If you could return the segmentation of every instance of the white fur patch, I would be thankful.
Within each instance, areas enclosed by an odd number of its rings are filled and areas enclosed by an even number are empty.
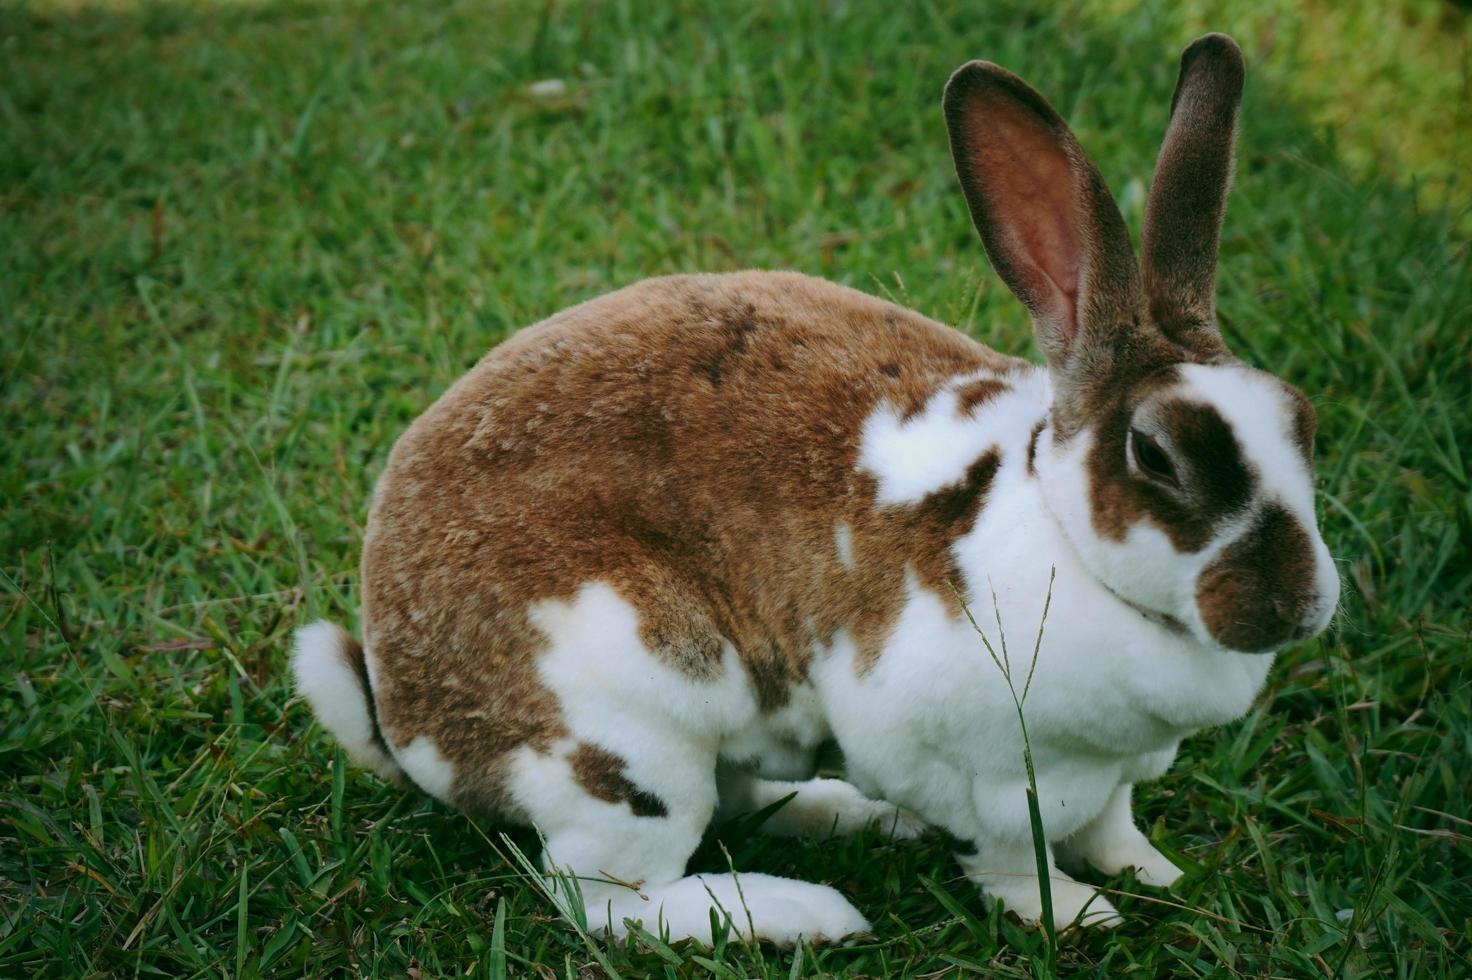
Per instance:
[[[538,658],[537,669],[547,687],[557,696],[568,724],[579,737],[625,756],[633,765],[644,753],[645,740],[652,737],[694,737],[712,739],[745,725],[756,712],[755,701],[734,648],[727,642],[715,680],[700,681],[651,653],[640,638],[638,611],[607,582],[586,582],[572,602],[544,601],[529,609],[530,621],[547,635],[550,647]]]
[[[398,763],[418,787],[441,801],[449,801],[455,778],[454,766],[442,756],[434,742],[423,734],[413,739],[407,746],[393,750]]]
[[[679,877],[715,807],[714,762],[692,761],[689,745],[669,745],[675,755],[668,766],[661,757],[637,759],[638,775],[632,759],[625,773],[641,788],[670,801],[666,818],[637,816],[626,803],[595,799],[576,779],[568,757],[576,750],[579,738],[560,739],[545,755],[523,745],[510,754],[508,784],[520,810],[543,832],[548,845],[542,863],[593,875],[607,873],[626,881],[668,881]],[[677,799],[671,789],[677,784],[687,794]],[[646,779],[651,768],[661,770],[652,778]]]
[[[876,499],[879,504],[912,504],[963,479],[969,466],[991,447],[1027,439],[1034,420],[1047,411],[1047,377],[1041,372],[999,378],[1010,388],[994,397],[975,417],[960,411],[959,386],[990,375],[974,374],[954,378],[932,396],[920,412],[904,420],[898,407],[884,403],[865,420],[861,436],[858,468],[873,475],[879,481]]]
[[[960,480],[969,464],[983,447],[974,446],[975,453],[963,449],[974,445],[974,423],[958,415],[958,398],[955,392],[947,390],[934,395],[921,413],[907,420],[902,419],[898,409],[889,405],[882,406],[866,420],[861,439],[859,466],[873,474],[879,481],[877,500],[883,504],[904,504],[918,502],[931,492]]]

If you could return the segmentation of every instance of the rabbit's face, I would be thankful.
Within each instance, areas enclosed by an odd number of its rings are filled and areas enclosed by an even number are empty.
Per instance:
[[[1155,369],[1100,406],[1089,424],[1042,456],[1049,504],[1089,569],[1104,585],[1148,616],[1213,645],[1242,652],[1268,652],[1322,631],[1331,619],[1339,591],[1338,575],[1315,522],[1311,462],[1315,418],[1307,398],[1279,379],[1228,359],[1214,363],[1178,363]]]

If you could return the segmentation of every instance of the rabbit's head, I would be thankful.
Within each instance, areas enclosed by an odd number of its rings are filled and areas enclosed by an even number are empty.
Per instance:
[[[1331,619],[1339,591],[1338,575],[1315,522],[1312,463],[1315,417],[1309,401],[1287,382],[1241,363],[1225,348],[1215,320],[1214,285],[1218,239],[1232,168],[1232,153],[1244,72],[1241,52],[1225,35],[1206,35],[1186,49],[1145,217],[1140,262],[1109,190],[1064,122],[1042,97],[1010,72],[983,61],[961,67],[947,85],[944,104],[958,176],[995,271],[1028,308],[1054,384],[1053,410],[1035,442],[1033,465],[1049,509],[1091,574],[1145,615],[1222,649],[1264,653],[1320,632]]]

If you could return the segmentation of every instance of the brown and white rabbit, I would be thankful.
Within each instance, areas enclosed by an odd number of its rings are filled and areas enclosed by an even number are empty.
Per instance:
[[[537,825],[547,841],[543,862],[576,877],[590,926],[623,934],[627,918],[672,936],[708,939],[711,908],[730,914],[735,930],[780,942],[840,938],[869,928],[864,916],[833,888],[756,873],[686,875],[686,863],[717,808],[757,808],[796,794],[767,824],[775,832],[940,829],[957,839],[960,866],[990,896],[1029,920],[1041,916],[1019,725],[1006,681],[964,615],[963,598],[995,646],[1010,633],[1013,663],[1030,658],[1052,576],[1051,604],[1025,706],[1044,824],[1056,852],[1160,886],[1181,874],[1133,825],[1130,787],[1166,771],[1183,736],[1242,716],[1263,684],[1274,650],[1323,630],[1337,604],[1338,574],[1316,527],[1311,466],[1315,413],[1298,390],[1233,358],[1214,325],[1214,272],[1243,76],[1241,53],[1227,36],[1207,35],[1186,48],[1145,222],[1140,266],[1110,192],[1063,121],[1040,95],[1000,66],[973,61],[951,77],[943,103],[961,186],[995,270],[1030,311],[1048,368],[1003,356],[928,318],[849,289],[790,272],[654,278],[567,310],[499,345],[417,420],[394,448],[373,500],[362,561],[363,646],[325,622],[301,630],[293,664],[299,689],[356,762],[473,813]],[[1051,871],[1055,920],[1114,925],[1118,914],[1093,888]],[[814,747],[832,737],[842,749],[851,782],[811,778]]]

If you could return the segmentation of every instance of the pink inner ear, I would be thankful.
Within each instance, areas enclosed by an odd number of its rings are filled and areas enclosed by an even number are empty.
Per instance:
[[[965,119],[967,146],[972,149],[974,170],[985,185],[990,224],[1003,241],[1018,282],[1030,295],[1021,298],[1056,323],[1066,345],[1077,333],[1077,300],[1082,251],[1076,208],[1076,180],[1068,156],[1051,130],[1025,107],[992,93],[983,93]]]

